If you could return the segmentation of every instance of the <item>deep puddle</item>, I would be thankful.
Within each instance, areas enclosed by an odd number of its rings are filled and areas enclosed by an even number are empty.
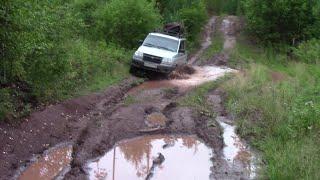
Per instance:
[[[22,172],[18,179],[21,180],[50,180],[55,178],[58,176],[68,168],[72,159],[71,157],[72,151],[72,147],[70,144],[69,146],[59,147],[53,149],[45,153],[45,155],[37,160],[31,165]]]
[[[211,163],[210,159],[212,156],[213,151],[199,140],[196,136],[181,136],[159,135],[154,135],[152,136],[147,136],[135,138],[130,140],[122,141],[115,145],[115,147],[99,159],[94,160],[87,164],[87,168],[89,176],[89,179],[94,180],[99,179],[116,179],[120,180],[129,179],[131,180],[136,179],[146,179],[153,164],[153,160],[157,158],[160,152],[164,156],[165,161],[154,169],[154,173],[151,179],[209,179]]]

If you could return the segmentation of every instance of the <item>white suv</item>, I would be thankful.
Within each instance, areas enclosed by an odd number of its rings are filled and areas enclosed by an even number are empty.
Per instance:
[[[134,54],[132,59],[131,68],[132,73],[136,68],[140,68],[147,69],[164,73],[169,73],[174,70],[178,66],[187,63],[186,40],[185,38],[176,37],[160,33],[150,33],[145,39],[142,44]]]

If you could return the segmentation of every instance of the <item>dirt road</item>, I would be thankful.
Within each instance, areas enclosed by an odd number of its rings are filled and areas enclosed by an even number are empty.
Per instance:
[[[179,100],[198,85],[218,79],[228,73],[237,71],[221,66],[214,66],[222,61],[227,63],[229,51],[234,47],[239,23],[237,17],[226,17],[222,19],[212,17],[205,28],[204,40],[200,49],[190,60],[190,64],[195,64],[203,52],[210,46],[213,31],[223,31],[225,41],[224,49],[220,56],[197,66],[189,66],[195,71],[187,73],[183,71],[168,79],[149,81],[137,86],[137,79],[133,77],[116,86],[109,88],[104,92],[82,97],[51,106],[41,111],[34,113],[20,124],[15,126],[0,123],[1,156],[0,169],[1,179],[19,178],[24,179],[50,178],[65,179],[98,179],[111,178],[110,173],[99,170],[93,171],[88,168],[91,161],[99,162],[99,158],[109,151],[114,149],[113,159],[116,159],[116,148],[121,146],[123,140],[129,143],[131,138],[140,138],[140,140],[133,140],[132,146],[123,145],[124,149],[131,149],[127,155],[135,157],[135,153],[144,153],[139,150],[145,145],[162,139],[164,144],[158,147],[164,147],[154,150],[162,155],[157,158],[148,158],[148,165],[142,174],[139,170],[140,178],[157,179],[163,166],[169,166],[168,162],[175,157],[165,153],[161,154],[160,149],[170,149],[170,144],[164,139],[175,139],[176,144],[182,143],[181,146],[192,142],[190,148],[195,144],[204,143],[203,147],[209,147],[202,152],[212,152],[208,158],[209,165],[201,168],[208,169],[209,173],[204,175],[209,179],[255,179],[255,165],[251,162],[254,156],[245,144],[236,136],[232,119],[227,115],[223,105],[223,92],[219,90],[213,90],[207,94],[207,99],[216,117],[209,116],[190,107],[179,106]],[[142,146],[133,146],[140,142]],[[189,136],[197,136],[190,140]],[[176,171],[177,175],[183,172]],[[171,179],[175,179],[174,173]],[[87,175],[93,173],[92,177]],[[180,163],[188,163],[186,156],[186,162]],[[153,160],[149,164],[149,159]]]

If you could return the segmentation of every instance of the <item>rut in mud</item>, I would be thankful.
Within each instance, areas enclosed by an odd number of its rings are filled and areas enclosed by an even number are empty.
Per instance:
[[[17,171],[15,178],[33,177],[33,178],[49,176],[61,179],[129,179],[162,179],[174,179],[179,176],[184,179],[193,175],[199,179],[254,179],[256,172],[256,166],[253,162],[255,156],[246,145],[235,133],[233,121],[225,112],[223,104],[223,92],[216,90],[208,94],[208,102],[217,116],[215,119],[191,108],[179,106],[179,99],[194,88],[204,83],[218,79],[228,73],[236,72],[235,70],[225,67],[197,64],[197,66],[189,65],[171,75],[170,79],[149,81],[130,89],[133,80],[124,84],[122,88],[116,87],[108,91],[111,95],[105,94],[97,96],[97,101],[93,102],[93,107],[84,111],[81,118],[77,116],[66,120],[74,123],[66,123],[70,130],[57,136],[60,142],[68,141],[72,144],[72,148],[66,155],[62,153],[63,160],[70,163],[58,163],[57,168],[55,161],[50,161],[50,157],[56,155],[56,148],[46,153],[43,158],[35,159],[35,163],[28,163],[26,168],[9,167],[10,171]],[[212,17],[205,28],[204,39],[201,49],[190,59],[190,64],[194,64],[204,51],[210,46],[212,34],[217,29],[223,31],[225,42],[224,51],[220,53],[227,55],[223,61],[227,61],[229,51],[233,48],[237,33],[235,29],[238,19],[234,17],[225,17],[218,27],[217,17]],[[42,166],[48,168],[51,163],[58,170],[54,172],[38,167]],[[193,172],[188,177],[186,172]],[[13,174],[7,174],[8,178]],[[70,116],[71,112],[65,116]]]

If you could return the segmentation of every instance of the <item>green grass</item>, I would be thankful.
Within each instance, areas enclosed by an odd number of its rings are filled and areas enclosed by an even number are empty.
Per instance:
[[[252,145],[261,151],[266,164],[264,175],[269,179],[319,179],[320,173],[318,169],[320,166],[320,94],[320,67],[318,66],[294,62],[288,60],[285,54],[275,51],[270,48],[265,49],[253,47],[240,41],[232,56],[232,62],[233,66],[242,68],[242,72],[238,74],[232,79],[222,84],[222,86],[228,94],[228,99],[226,103],[229,112],[235,115],[238,123],[238,133],[243,137],[249,140]]]
[[[97,92],[105,90],[106,88],[112,85],[116,84],[120,82],[126,78],[130,76],[129,70],[129,66],[125,64],[120,64],[116,67],[115,67],[117,74],[112,75],[106,74],[102,74],[94,76],[90,82],[91,83],[87,83],[84,87],[79,87],[79,91],[72,95],[71,97],[74,96],[79,96],[86,95],[93,92]]]
[[[193,108],[198,111],[202,113],[205,113],[211,116],[214,114],[211,111],[212,108],[210,106],[207,101],[207,96],[208,92],[215,89],[224,81],[225,81],[231,77],[232,76],[227,75],[225,76],[220,78],[215,81],[211,82],[208,82],[199,86],[185,96],[179,100],[179,104],[182,106],[192,107]]]
[[[127,106],[128,106],[135,103],[136,101],[137,103],[137,101],[134,96],[130,95],[126,96],[126,98],[124,100],[124,105]]]

